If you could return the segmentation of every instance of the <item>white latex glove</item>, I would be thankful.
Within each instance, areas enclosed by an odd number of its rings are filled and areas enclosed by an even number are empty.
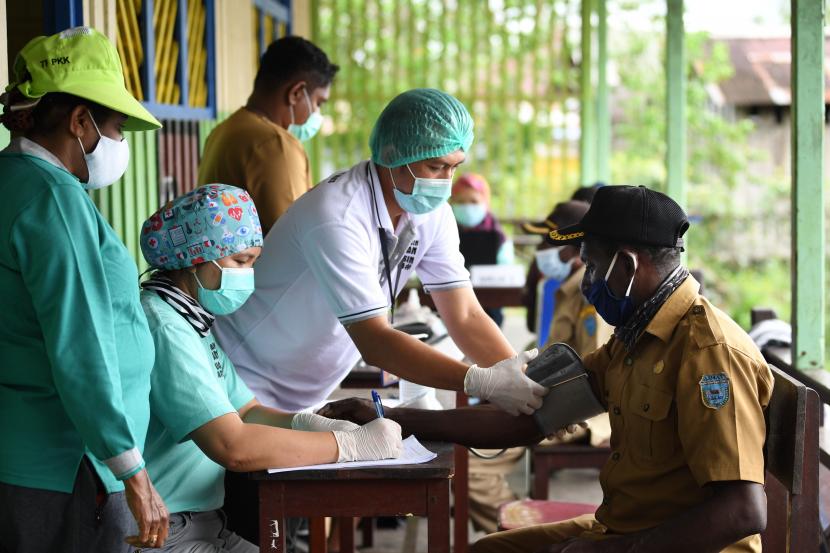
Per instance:
[[[309,431],[333,431],[337,430],[344,431],[351,431],[359,428],[359,425],[349,421],[328,418],[309,412],[302,412],[294,415],[292,419],[291,426],[292,430]]]
[[[464,382],[464,391],[468,395],[487,400],[512,415],[525,414],[531,414],[542,405],[542,398],[549,390],[527,377],[524,372],[525,365],[539,354],[536,348],[524,352],[514,357],[503,360],[488,368],[483,368],[473,365],[467,371]]]
[[[401,427],[395,422],[390,419],[378,418],[354,430],[348,431],[337,430],[333,432],[338,445],[338,462],[372,460],[379,460],[391,458],[398,458],[402,453],[402,444]]]

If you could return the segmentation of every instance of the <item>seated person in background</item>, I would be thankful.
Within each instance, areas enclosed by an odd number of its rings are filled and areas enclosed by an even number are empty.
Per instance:
[[[585,273],[585,266],[580,257],[579,247],[569,244],[555,247],[546,242],[536,251],[536,260],[541,272],[545,277],[555,279],[561,282],[560,287],[556,290],[553,317],[550,327],[550,331],[542,350],[557,342],[565,343],[574,349],[579,356],[583,358],[607,342],[615,330],[599,316],[596,309],[586,298],[582,292],[581,286]],[[558,229],[578,223],[588,211],[590,204],[580,201],[571,200],[557,204],[549,217]],[[580,429],[563,441],[576,441],[589,435],[590,443],[595,446],[603,445],[610,437],[610,424],[607,413],[588,420],[589,429]]]
[[[259,549],[227,529],[220,508],[223,503],[225,469],[240,472],[341,461],[393,458],[401,453],[400,427],[384,418],[362,427],[343,421],[335,421],[309,413],[291,414],[260,406],[210,332],[215,316],[229,313],[243,305],[254,288],[253,264],[259,256],[263,239],[256,208],[245,190],[226,185],[205,185],[175,200],[152,215],[143,225],[141,237],[142,254],[155,271],[142,285],[141,300],[155,345],[155,359],[151,379],[151,415],[145,450],[147,469],[171,512],[169,537],[160,551],[181,553],[194,551],[255,552]]]
[[[756,346],[738,325],[698,293],[698,283],[679,262],[688,221],[681,207],[668,197],[643,187],[613,186],[601,188],[581,223],[550,232],[550,240],[559,245],[581,243],[581,256],[587,267],[581,288],[602,317],[616,328],[610,341],[583,359],[595,393],[611,415],[613,452],[600,475],[604,498],[595,515],[492,534],[477,542],[471,552],[665,553],[746,553],[762,551],[759,533],[766,527],[763,448],[765,437],[764,411],[772,394],[773,376]],[[537,442],[545,432],[530,415],[513,418],[485,405],[446,411],[387,409],[385,415],[402,424],[405,434],[416,433],[422,440],[447,440],[478,447],[503,447]],[[328,405],[320,413],[365,422],[374,419],[373,406],[357,399]],[[545,401],[556,400],[552,392]]]
[[[465,173],[458,178],[453,185],[450,200],[453,213],[458,224],[460,243],[459,248],[465,260],[465,266],[468,270],[473,265],[512,264],[514,260],[513,242],[506,237],[494,214],[490,210],[490,187],[487,181],[480,175],[472,173]],[[500,327],[503,320],[502,310],[498,308],[488,308],[484,310]]]
[[[538,284],[543,275],[540,271],[535,257],[531,262],[526,278],[523,295],[523,302],[526,308],[526,327],[531,332],[537,332],[536,326],[537,320],[537,300]],[[527,234],[533,234],[544,236],[556,228],[556,224],[552,221],[553,211],[541,222],[526,222],[521,225],[523,230]],[[593,185],[577,187],[569,200],[591,203],[597,190],[606,184],[599,182]],[[544,241],[539,247],[544,247]]]

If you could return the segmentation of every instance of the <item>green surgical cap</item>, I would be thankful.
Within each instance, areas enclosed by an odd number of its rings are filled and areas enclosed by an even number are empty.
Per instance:
[[[456,98],[439,90],[427,88],[411,89],[395,97],[385,108],[376,122],[370,137],[370,147],[373,161],[379,165],[392,168],[431,158],[440,157],[459,150],[468,151],[474,137],[472,118],[465,106]]]

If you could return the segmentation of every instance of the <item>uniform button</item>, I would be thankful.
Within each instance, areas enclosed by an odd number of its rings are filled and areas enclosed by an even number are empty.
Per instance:
[[[614,406],[616,407],[613,407],[613,413],[616,415],[620,415],[621,411],[619,407],[618,406]]]
[[[627,366],[631,366],[633,363],[633,358],[629,357],[626,357],[624,360],[624,364]]]
[[[648,403],[644,403],[642,407],[643,411],[645,412],[649,411],[650,407],[650,404]]]
[[[697,306],[693,306],[692,311],[693,314],[698,315],[704,313],[704,307],[700,305],[695,305]]]
[[[618,461],[620,458],[620,453],[618,452],[614,452],[611,457],[613,459],[611,460]]]

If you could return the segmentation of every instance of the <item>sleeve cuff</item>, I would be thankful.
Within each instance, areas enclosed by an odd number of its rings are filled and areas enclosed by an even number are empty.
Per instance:
[[[471,281],[468,278],[463,280],[458,280],[454,281],[431,284],[424,283],[423,286],[424,290],[428,295],[434,291],[450,290],[451,289],[472,287]]]
[[[116,456],[110,458],[103,461],[118,480],[123,480],[129,478],[137,473],[144,468],[145,462],[138,448],[135,447]]]

